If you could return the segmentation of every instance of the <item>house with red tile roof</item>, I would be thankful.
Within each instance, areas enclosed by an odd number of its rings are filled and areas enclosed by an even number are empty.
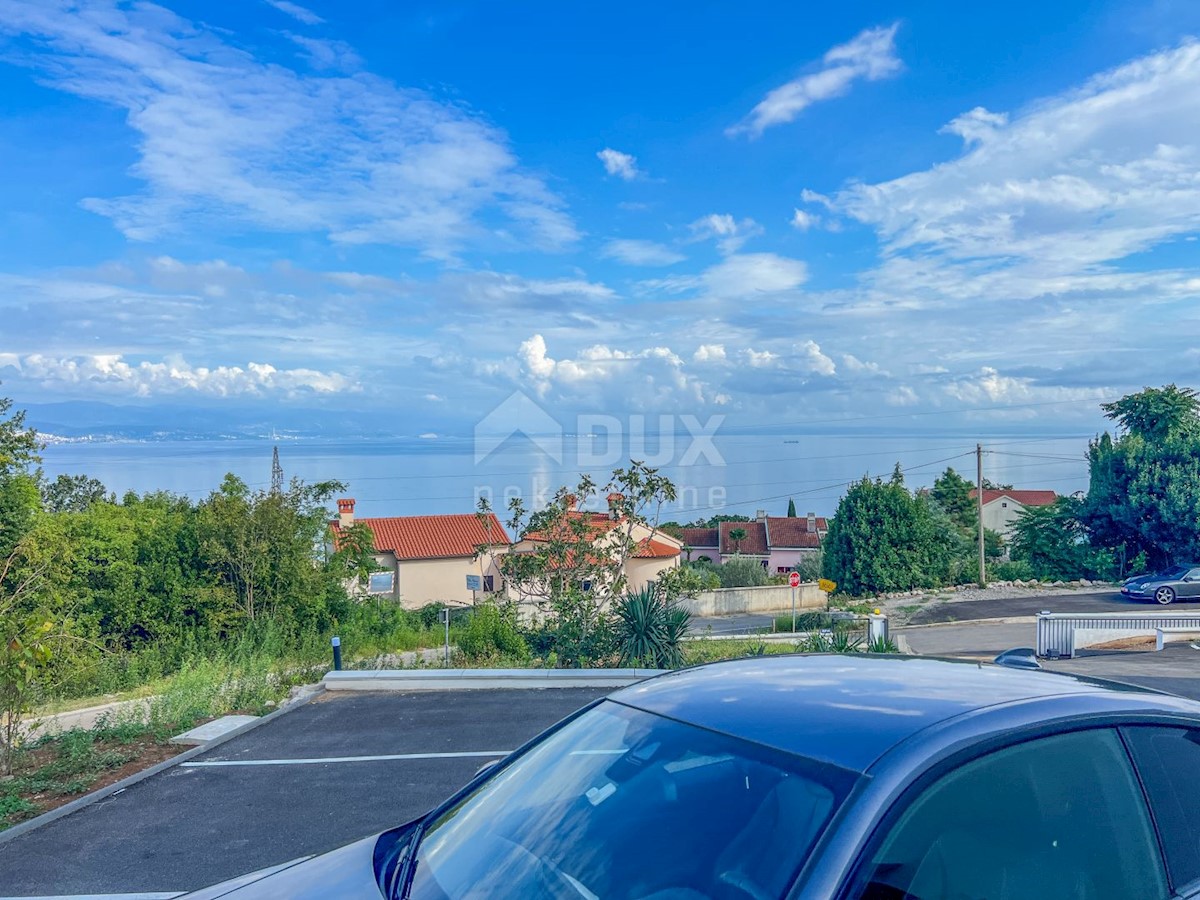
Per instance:
[[[760,510],[754,520],[747,522],[720,522],[717,528],[683,528],[680,532],[688,560],[699,561],[706,558],[713,563],[723,563],[737,556],[758,560],[771,573],[782,573],[790,571],[804,558],[819,552],[824,535],[828,529],[828,520],[811,513],[803,517],[773,517]],[[731,535],[737,528],[745,532],[745,537],[736,541]]]
[[[339,516],[329,524],[336,540],[340,531],[354,524],[366,525],[374,536],[375,560],[382,571],[371,576],[369,593],[389,596],[409,609],[435,602],[463,604],[504,589],[496,558],[508,550],[510,537],[495,515],[463,514],[354,518],[355,500],[347,498],[338,500]],[[481,590],[473,593],[467,586],[467,575],[478,576]],[[477,558],[477,549],[486,548]]]
[[[988,489],[983,490],[983,523],[985,529],[997,532],[1006,540],[1010,538],[1015,522],[1027,508],[1053,505],[1059,497],[1053,490],[1020,490]],[[976,500],[978,492],[973,488],[970,492],[971,499]]]
[[[580,532],[589,539],[599,559],[604,552],[617,555],[626,535],[634,543],[624,563],[624,577],[628,590],[638,590],[658,578],[661,573],[681,564],[682,542],[663,531],[626,517],[618,510],[623,497],[613,494],[608,497],[609,512],[569,509],[566,514],[574,525],[582,526],[577,533],[574,528],[561,539],[574,545]],[[512,548],[512,553],[527,553],[542,550],[556,539],[553,535],[534,530],[526,532]]]

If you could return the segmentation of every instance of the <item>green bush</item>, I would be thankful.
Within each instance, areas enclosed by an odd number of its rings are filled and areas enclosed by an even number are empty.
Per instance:
[[[759,561],[752,559],[734,558],[714,568],[722,588],[761,586],[769,583],[769,576]]]
[[[1027,562],[1023,560],[1009,560],[993,563],[988,566],[988,574],[989,580],[1013,581],[1020,580],[1029,580],[1035,578],[1033,567]]]
[[[468,660],[483,660],[506,656],[519,659],[527,659],[530,655],[529,647],[517,628],[515,610],[502,610],[495,603],[483,602],[473,610],[465,627],[457,634],[457,643],[460,650]]]
[[[682,641],[691,617],[689,612],[671,601],[653,584],[627,594],[615,601],[614,608],[622,664],[658,668],[677,668],[683,664]]]

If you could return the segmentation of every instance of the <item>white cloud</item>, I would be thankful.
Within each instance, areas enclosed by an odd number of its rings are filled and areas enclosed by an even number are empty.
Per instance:
[[[777,293],[796,289],[807,280],[807,266],[801,261],[768,253],[732,255],[705,271],[701,277],[702,285],[710,295],[721,298],[753,297],[758,294]]]
[[[435,393],[428,393],[423,396],[425,400],[432,403],[441,403],[445,401],[444,397]]]
[[[889,406],[906,407],[915,405],[919,402],[919,398],[914,390],[909,385],[901,385],[886,394],[884,400]]]
[[[129,127],[138,135],[138,158],[129,171],[144,187],[130,197],[85,199],[87,209],[109,217],[128,238],[147,241],[200,220],[234,221],[270,231],[326,233],[335,242],[411,245],[434,257],[449,257],[469,243],[554,248],[573,242],[578,235],[561,202],[540,179],[520,168],[504,132],[461,106],[439,102],[423,91],[403,88],[363,71],[348,75],[303,72],[259,60],[216,29],[180,18],[159,6],[58,2],[26,4],[0,0],[0,32],[27,34],[36,48],[17,58],[55,88],[125,110]]]
[[[693,355],[693,360],[698,363],[720,362],[725,361],[727,357],[724,345],[720,344],[704,344],[699,346]]]
[[[1200,228],[1200,125],[1195,98],[1200,92],[1200,42],[1190,40],[1177,47],[1146,56],[1092,78],[1080,88],[1043,101],[1011,117],[976,108],[954,120],[946,129],[964,138],[965,150],[957,159],[888,182],[848,187],[834,198],[839,210],[877,229],[886,256],[871,282],[884,291],[925,297],[925,302],[979,297],[1011,300],[1053,295],[1162,291],[1180,278],[1142,271],[1119,271],[1114,266],[1125,257]]]
[[[694,240],[716,239],[721,252],[728,254],[737,252],[748,240],[763,233],[762,227],[751,218],[744,218],[739,221],[729,214],[714,214],[704,216],[690,223],[688,227],[692,232]]]
[[[791,81],[769,92],[741,123],[727,129],[726,133],[731,136],[744,133],[757,138],[769,127],[792,121],[811,104],[843,95],[860,79],[875,81],[895,75],[902,69],[902,63],[895,54],[894,40],[898,24],[864,30],[849,42],[832,48],[824,55],[821,68]]]
[[[821,223],[821,218],[817,215],[796,208],[790,222],[791,225],[798,230],[805,231],[817,226]]]
[[[820,346],[812,340],[807,340],[797,347],[803,365],[811,372],[824,376],[833,376],[836,372],[835,362],[828,356],[822,352]]]
[[[625,239],[614,239],[607,242],[602,249],[601,256],[615,259],[628,265],[641,266],[667,266],[686,260],[685,256],[659,243],[647,240]]]
[[[1098,403],[1111,395],[1109,388],[1081,388],[1038,384],[1033,378],[1002,375],[995,367],[984,366],[975,373],[957,377],[943,387],[944,393],[952,399],[974,405],[1010,405],[1094,399]]]
[[[768,350],[757,351],[751,348],[747,348],[743,351],[743,355],[749,365],[755,368],[765,368],[770,367],[776,363],[779,358],[778,354],[772,352]]]
[[[542,335],[536,334],[520,344],[517,354],[522,388],[532,388],[539,396],[546,397],[552,388],[565,393],[607,398],[606,405],[619,403],[621,408],[642,408],[659,403],[683,400],[705,403],[705,385],[686,371],[684,360],[669,347],[655,346],[634,350],[626,350],[597,343],[582,349],[572,358],[552,358]]]
[[[596,154],[601,161],[607,173],[627,181],[633,180],[644,174],[638,169],[636,157],[610,148],[605,148]]]
[[[325,20],[313,12],[289,0],[264,0],[267,4],[306,25],[315,25],[322,24]]]
[[[941,133],[949,133],[958,135],[967,143],[976,143],[990,137],[999,129],[1008,124],[1008,118],[1007,114],[991,112],[982,107],[976,107],[971,110],[957,117],[941,129]]]
[[[866,373],[876,375],[884,375],[888,374],[878,363],[871,361],[864,361],[851,354],[843,354],[842,357],[843,364],[848,371],[859,373]]]
[[[84,385],[99,392],[143,397],[187,393],[218,397],[249,396],[298,396],[358,391],[361,387],[349,376],[335,372],[323,372],[307,368],[279,369],[270,364],[251,362],[244,366],[193,366],[179,356],[156,361],[127,362],[121,354],[99,354],[68,357],[53,357],[40,354],[2,354],[0,361],[16,369],[21,378],[53,387]]]

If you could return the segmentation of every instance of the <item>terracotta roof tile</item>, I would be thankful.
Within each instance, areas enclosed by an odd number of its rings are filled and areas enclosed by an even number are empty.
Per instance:
[[[679,532],[681,541],[686,545],[695,548],[718,548],[718,528],[681,528]]]
[[[818,516],[815,521],[816,531],[808,531],[808,517],[768,517],[766,522],[767,536],[771,548],[820,548],[820,535],[827,530],[827,520]]]
[[[735,553],[735,542],[729,538],[729,532],[739,528],[744,529],[747,535],[737,547],[739,553],[749,555],[767,555],[769,551],[766,540],[766,529],[763,522],[751,521],[753,522],[720,522],[720,551],[722,555]]]
[[[485,544],[509,544],[509,537],[494,513],[485,517],[489,527],[475,514],[450,514],[400,517],[356,518],[354,523],[366,525],[373,532],[376,551],[394,553],[398,559],[421,559],[469,557],[474,555],[478,546]],[[332,524],[335,535],[340,528],[336,519]]]
[[[631,555],[636,558],[672,558],[680,555],[680,549],[671,543],[653,538],[647,538],[637,544]]]
[[[621,521],[612,518],[608,513],[581,511],[570,511],[565,514],[572,519],[584,519],[593,537],[610,531],[618,525]],[[550,539],[543,531],[530,531],[523,534],[523,539],[536,542],[541,542]],[[561,540],[572,541],[577,540],[579,536],[574,533],[569,533],[562,536]]]
[[[1053,490],[1002,490],[984,489],[983,501],[985,505],[1003,497],[1010,499],[1024,506],[1049,506],[1056,502],[1058,495]],[[969,496],[973,499],[977,496],[977,491],[972,489]]]

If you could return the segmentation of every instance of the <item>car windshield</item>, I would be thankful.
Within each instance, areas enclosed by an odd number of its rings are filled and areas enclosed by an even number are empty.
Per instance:
[[[420,846],[409,895],[414,900],[459,900],[463,898],[601,898],[673,900],[782,897],[855,778],[845,771],[607,701],[579,717],[509,765],[431,823]]]
[[[1190,570],[1186,567],[1182,566],[1174,566],[1161,573],[1157,577],[1161,579],[1174,578],[1179,578],[1186,574]]]

